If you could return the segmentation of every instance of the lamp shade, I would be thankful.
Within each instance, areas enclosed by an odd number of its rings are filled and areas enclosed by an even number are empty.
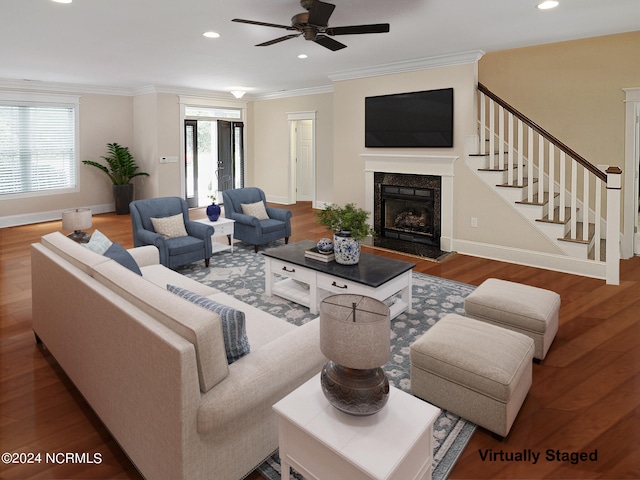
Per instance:
[[[64,210],[62,213],[62,230],[68,230],[77,231],[88,228],[92,226],[92,211],[88,208],[78,208],[74,209]]]
[[[322,352],[328,359],[341,366],[353,369],[371,369],[379,367],[387,363],[390,357],[390,314],[389,309],[384,303],[367,296],[347,294],[328,296],[320,305],[320,347]]]

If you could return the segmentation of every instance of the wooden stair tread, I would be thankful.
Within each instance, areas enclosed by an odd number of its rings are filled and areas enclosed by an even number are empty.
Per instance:
[[[560,220],[560,207],[556,207],[552,218],[547,215],[540,219],[536,219],[537,222],[547,223],[562,224],[566,224],[570,220],[571,216],[571,207],[565,207],[565,220]]]
[[[569,242],[585,244],[589,244],[593,238],[595,234],[595,224],[589,224],[588,229],[588,240],[582,240],[584,224],[583,222],[577,222],[576,227],[576,239],[571,238],[571,231],[563,237],[557,238],[560,240]]]
[[[530,185],[537,183],[538,179],[532,179],[534,180],[530,183],[528,178],[523,178],[523,184],[521,185],[514,184],[512,185],[507,183],[501,184],[497,184],[496,187],[511,188],[524,188]],[[514,179],[515,182],[518,179]]]
[[[542,206],[548,203],[549,199],[549,193],[544,191],[543,195],[543,199],[539,201],[539,195],[540,194],[536,193],[533,195],[533,199],[530,203],[528,200],[517,201],[514,203],[518,204],[531,205]],[[557,198],[559,195],[559,193],[554,193],[554,198]]]
[[[478,171],[493,172],[507,172],[509,169],[507,165],[502,168],[495,166],[497,167],[491,168],[479,168]],[[516,164],[513,167],[514,170],[518,168]]]

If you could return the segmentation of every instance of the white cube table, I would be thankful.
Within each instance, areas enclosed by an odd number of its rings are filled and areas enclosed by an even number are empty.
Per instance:
[[[320,379],[318,374],[272,407],[279,417],[279,452],[282,470],[282,478],[288,480],[291,466],[307,478],[334,480],[339,479],[379,479],[392,480],[431,479],[433,455],[433,426],[440,412],[438,408],[391,386],[389,399],[384,408],[374,415],[361,417],[346,414],[331,406],[321,390]]]
[[[212,253],[230,250],[233,253],[234,237],[234,226],[235,220],[219,217],[217,221],[213,222],[207,218],[195,220],[195,221],[214,226],[214,233],[212,236]],[[217,242],[215,239],[228,236],[229,240],[228,244]]]

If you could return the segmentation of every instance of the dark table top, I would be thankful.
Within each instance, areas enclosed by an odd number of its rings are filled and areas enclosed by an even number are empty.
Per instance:
[[[355,265],[343,265],[333,261],[327,263],[305,257],[305,250],[316,246],[315,242],[307,240],[265,250],[261,253],[266,256],[304,267],[375,288],[412,269],[415,264],[376,255],[361,252],[359,263]]]

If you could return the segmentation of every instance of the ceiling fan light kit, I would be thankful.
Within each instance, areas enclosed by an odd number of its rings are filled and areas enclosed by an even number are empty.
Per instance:
[[[290,26],[243,19],[233,19],[234,22],[285,29],[298,32],[273,39],[256,45],[257,46],[267,46],[304,35],[305,40],[312,41],[330,50],[335,51],[346,48],[346,45],[332,38],[337,35],[346,35],[380,33],[386,33],[390,31],[389,23],[377,24],[344,26],[338,27],[329,27],[328,22],[335,8],[335,5],[317,0],[301,0],[300,5],[308,11],[297,14],[292,17]]]

